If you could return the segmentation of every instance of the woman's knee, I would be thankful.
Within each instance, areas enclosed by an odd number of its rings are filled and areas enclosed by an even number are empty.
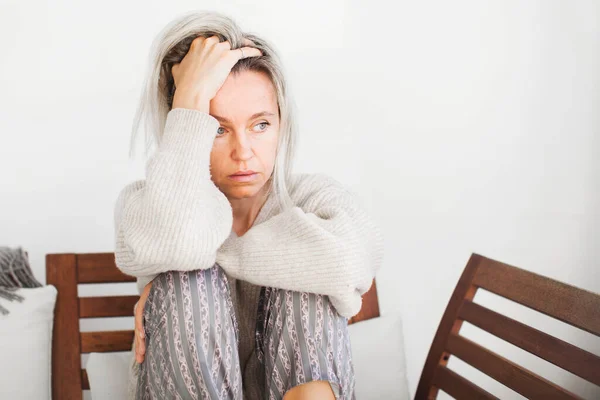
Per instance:
[[[272,298],[268,305],[267,313],[271,315],[272,321],[276,323],[279,318],[282,325],[286,325],[287,330],[279,330],[275,329],[272,333],[279,336],[283,335],[283,339],[291,341],[294,346],[299,346],[308,351],[309,358],[314,355],[314,349],[323,352],[338,351],[342,353],[346,351],[345,342],[348,337],[348,320],[339,314],[331,302],[329,296],[306,292],[299,292],[280,289],[272,289]]]
[[[264,298],[262,307],[265,314],[271,318],[275,318],[278,316],[285,319],[289,323],[301,327],[308,333],[314,332],[317,336],[332,325],[343,328],[340,330],[345,331],[348,323],[348,319],[340,315],[335,308],[330,300],[330,296],[307,292],[300,292],[275,288],[263,287]]]
[[[226,276],[220,266],[216,265],[212,269],[188,271],[170,271],[160,274],[154,278],[144,309],[147,351],[142,370],[143,379],[151,384],[157,392],[163,387],[168,387],[171,393],[188,393],[200,398],[239,398],[241,391],[241,379],[237,349],[239,338],[238,330]],[[149,385],[140,380],[138,384],[149,389]]]
[[[337,397],[352,390],[354,373],[351,358],[351,351],[346,318],[337,313],[328,296],[305,292],[297,292],[273,288],[264,288],[262,296],[262,316],[259,320],[257,339],[259,348],[259,356],[264,359],[266,368],[279,377],[268,382],[276,386],[284,385],[287,389],[311,381],[328,381]]]
[[[144,306],[144,324],[147,335],[151,336],[154,331],[161,328],[167,322],[171,324],[183,323],[187,326],[193,325],[196,329],[200,323],[205,327],[216,324],[215,328],[221,328],[224,318],[233,318],[236,330],[237,326],[232,306],[227,278],[221,267],[216,264],[211,268],[207,269],[187,271],[169,271],[161,273],[154,278],[148,297]]]

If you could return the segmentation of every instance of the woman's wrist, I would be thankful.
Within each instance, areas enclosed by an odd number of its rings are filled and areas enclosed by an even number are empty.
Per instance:
[[[176,92],[173,101],[172,108],[181,108],[192,109],[204,112],[209,114],[210,104],[210,100],[206,100],[206,97],[202,96],[194,95],[188,95],[184,93],[178,96]]]

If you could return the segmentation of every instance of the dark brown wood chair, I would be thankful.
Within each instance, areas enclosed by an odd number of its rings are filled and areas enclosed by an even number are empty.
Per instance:
[[[85,369],[81,369],[81,353],[129,351],[132,346],[134,331],[130,330],[94,332],[80,332],[79,318],[118,317],[133,315],[133,307],[139,297],[138,295],[93,297],[79,297],[77,284],[82,283],[91,284],[102,283],[135,282],[135,278],[124,274],[115,266],[114,253],[70,253],[66,254],[46,254],[46,281],[57,288],[57,300],[55,308],[52,349],[52,398],[56,400],[82,400],[84,390],[89,389],[89,383]],[[349,321],[350,324],[380,316],[375,280],[369,291],[363,295],[363,304],[360,312]]]
[[[476,291],[481,288],[593,334],[600,337],[600,295],[565,284],[473,253],[454,291],[443,315],[425,363],[415,397],[416,400],[436,398],[440,389],[456,399],[496,399],[493,395],[446,367],[449,357],[453,355],[511,389],[530,399],[574,399],[579,397],[489,350],[459,334],[463,320],[592,383],[600,386],[600,357],[550,335],[473,302]]]

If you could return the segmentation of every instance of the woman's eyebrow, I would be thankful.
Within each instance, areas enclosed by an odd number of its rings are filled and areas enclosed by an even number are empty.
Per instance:
[[[260,111],[262,112],[258,112],[252,115],[249,119],[254,119],[261,116],[275,116],[275,114],[267,111]],[[220,121],[225,122],[231,122],[230,120],[224,117],[219,116],[212,114],[213,117]]]

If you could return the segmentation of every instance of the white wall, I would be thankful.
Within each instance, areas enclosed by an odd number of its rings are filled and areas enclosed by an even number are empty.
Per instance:
[[[48,253],[113,251],[113,203],[122,186],[144,174],[144,160],[127,161],[129,133],[151,40],[162,26],[181,12],[201,7],[229,12],[245,28],[270,38],[282,54],[300,111],[302,134],[297,170],[327,172],[359,191],[386,233],[386,259],[377,279],[382,313],[402,315],[410,388],[414,392],[427,351],[448,299],[472,251],[600,293],[598,237],[600,217],[599,164],[600,48],[599,3],[592,1],[477,1],[366,2],[336,1],[289,4],[273,1],[257,3],[192,1],[150,2],[30,2],[4,1],[0,6],[0,86],[4,95],[0,98],[0,188],[0,244],[26,248],[36,277],[45,283],[44,256]],[[599,391],[550,365],[466,326],[465,335],[492,345],[506,357],[524,364],[548,379],[555,379],[586,398],[598,397]],[[490,296],[476,297],[493,308],[510,308],[512,315],[600,354],[600,340]],[[481,381],[481,385],[501,397],[518,399],[517,395],[491,382],[454,360],[450,366]],[[116,285],[95,288],[79,285],[82,296],[113,293]],[[99,329],[99,319],[81,323],[84,330]],[[120,319],[113,329],[121,329],[132,321]],[[135,293],[134,284],[127,284],[127,291]]]
[[[385,311],[397,310],[403,316],[410,387],[414,393],[424,360],[440,318],[456,282],[472,251],[600,293],[599,252],[600,192],[599,188],[600,102],[600,3],[547,1],[429,2],[402,2],[394,12],[385,12],[385,21],[393,26],[382,35],[373,33],[366,42],[385,42],[385,53],[369,83],[371,93],[365,113],[365,143],[372,143],[366,168],[377,214],[385,226],[388,242],[385,266],[379,278]],[[509,359],[522,363],[548,379],[555,379],[586,398],[599,398],[599,391],[550,365],[466,326],[463,333],[491,346]],[[511,315],[600,354],[600,340],[564,326],[483,293],[476,299],[496,309],[509,309]],[[483,386],[502,398],[520,398],[506,388],[481,380]],[[378,10],[362,11],[363,20],[378,19]],[[449,365],[471,376],[477,375],[454,360]]]

